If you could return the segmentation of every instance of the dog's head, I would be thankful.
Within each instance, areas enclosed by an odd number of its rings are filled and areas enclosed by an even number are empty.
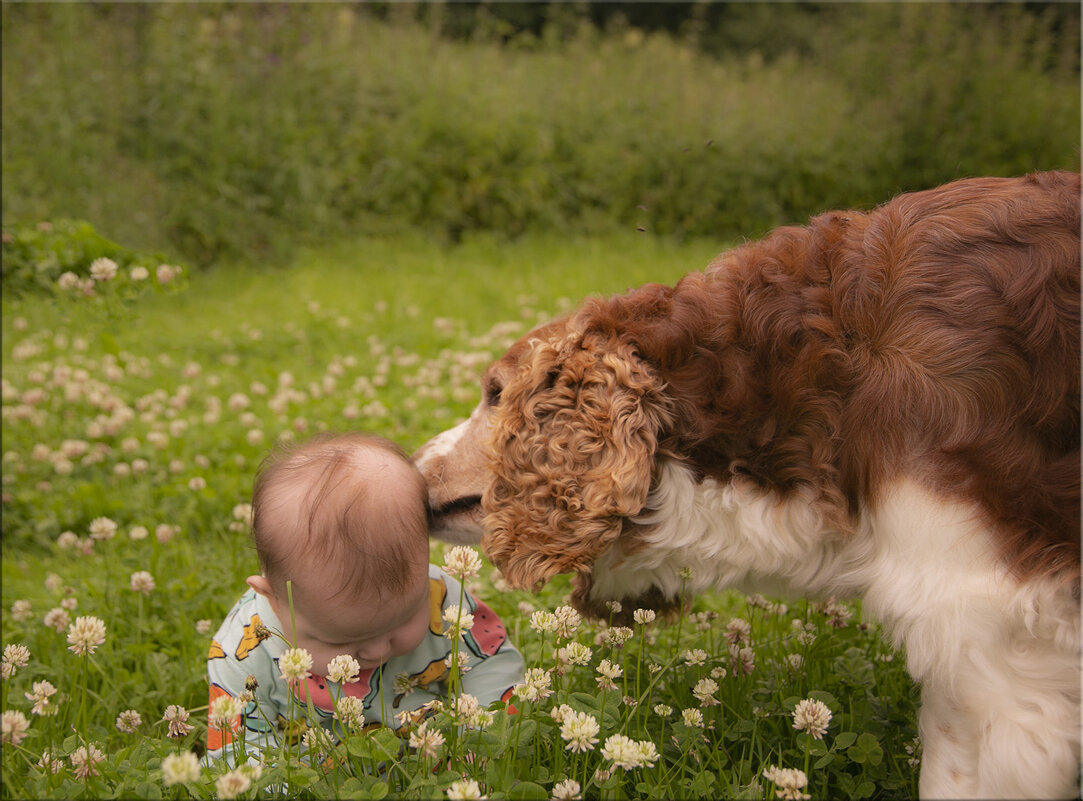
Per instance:
[[[660,380],[631,343],[614,334],[579,328],[574,317],[558,320],[529,333],[488,369],[483,379],[483,398],[468,420],[428,442],[414,458],[429,483],[433,536],[453,542],[476,542],[481,532],[483,549],[512,586],[533,590],[558,573],[569,572],[589,576],[594,560],[607,551],[630,525],[626,519],[640,512],[646,503],[661,433],[671,424],[672,411]]]

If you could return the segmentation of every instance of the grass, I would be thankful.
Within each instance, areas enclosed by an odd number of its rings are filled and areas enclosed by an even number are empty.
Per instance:
[[[239,595],[256,562],[234,508],[248,500],[253,471],[273,439],[323,429],[361,428],[389,436],[410,450],[467,413],[477,400],[476,381],[486,362],[531,325],[590,293],[620,291],[648,280],[671,282],[687,270],[701,268],[721,247],[720,242],[667,240],[630,232],[597,240],[531,236],[508,245],[480,235],[449,249],[418,235],[359,241],[301,253],[288,269],[253,270],[228,265],[178,281],[170,293],[136,287],[124,276],[96,285],[94,297],[64,291],[3,297],[3,645],[26,645],[30,661],[3,681],[2,798],[207,797],[230,794],[216,785],[226,766],[204,764],[195,780],[166,786],[161,761],[175,752],[200,752],[206,726],[205,656],[210,634]],[[776,787],[763,775],[772,765],[804,771],[811,795],[890,798],[916,795],[915,688],[871,621],[862,621],[857,605],[770,600],[733,593],[699,596],[677,624],[638,624],[624,646],[606,644],[606,623],[586,622],[560,641],[530,626],[530,610],[554,610],[566,601],[568,579],[557,578],[536,595],[499,588],[487,562],[475,588],[503,619],[529,666],[550,671],[553,695],[534,701],[517,700],[518,716],[497,707],[486,730],[461,730],[447,713],[433,719],[447,739],[438,761],[416,753],[387,730],[353,735],[339,744],[331,770],[302,755],[270,760],[244,797],[266,796],[273,788],[291,797],[440,798],[473,790],[454,783],[472,779],[489,798],[547,798],[569,778],[590,798],[774,798]],[[596,718],[600,742],[582,754],[568,751],[551,712],[562,703]],[[96,616],[106,624],[106,639],[93,653],[80,656],[67,649],[66,626],[42,623],[49,617]],[[654,745],[659,756],[651,767],[619,768],[601,754],[607,739],[619,733]],[[793,728],[793,709],[806,697],[825,702],[832,716],[822,741]],[[553,648],[573,640],[591,649],[586,665],[558,666]],[[169,704],[187,708],[192,732],[170,739],[163,716]],[[92,744],[103,755],[89,776],[77,776],[78,749]],[[597,668],[604,658],[621,668],[616,690],[599,688]],[[32,713],[35,682],[56,686],[45,716]],[[116,536],[93,540],[90,525],[101,516],[117,523]],[[131,588],[131,575],[150,572],[156,585],[147,595]],[[710,677],[718,686],[706,702],[692,695],[697,682]],[[136,710],[141,721],[126,733],[115,723],[124,710]],[[22,739],[8,729],[18,712],[30,723]],[[42,767],[45,752],[53,756],[57,773]],[[441,562],[445,546],[433,543],[433,560]]]

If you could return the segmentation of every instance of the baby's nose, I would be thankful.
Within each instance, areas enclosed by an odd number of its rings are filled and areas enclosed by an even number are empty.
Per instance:
[[[390,642],[385,641],[374,643],[368,643],[358,649],[357,656],[359,661],[371,663],[378,663],[382,664],[390,656]]]

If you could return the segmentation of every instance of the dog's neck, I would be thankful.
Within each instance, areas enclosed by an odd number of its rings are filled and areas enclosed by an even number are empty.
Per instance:
[[[868,588],[864,567],[871,559],[871,541],[864,530],[843,534],[827,524],[801,492],[783,502],[776,494],[739,481],[723,483],[709,477],[698,479],[691,468],[673,459],[661,463],[644,512],[631,520],[636,527],[636,546],[627,553],[617,545],[594,564],[592,596],[602,598],[636,597],[655,585],[667,596],[677,598],[726,587],[791,597],[858,596]]]

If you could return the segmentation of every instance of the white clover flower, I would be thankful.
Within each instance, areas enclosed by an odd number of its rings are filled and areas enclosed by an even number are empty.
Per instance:
[[[702,649],[691,649],[684,652],[684,659],[687,666],[700,666],[704,664],[708,656],[706,652]]]
[[[88,746],[80,746],[69,757],[73,768],[73,772],[76,777],[83,779],[98,775],[95,765],[104,759],[104,755],[95,743]]]
[[[457,662],[457,668],[461,674],[465,674],[473,668],[468,664],[471,658],[470,652],[463,650],[457,650],[448,653],[444,660],[445,665],[450,671],[453,666],[453,662]]]
[[[616,626],[605,630],[602,635],[602,639],[605,644],[615,648],[621,648],[633,635],[633,631],[630,627]]]
[[[436,730],[428,730],[429,721],[424,721],[417,730],[411,733],[409,739],[409,746],[417,751],[423,758],[436,759],[440,757],[440,749],[445,741],[443,734]]]
[[[55,607],[45,614],[43,621],[44,625],[54,629],[58,632],[62,632],[69,627],[71,620],[67,610],[62,607]]]
[[[106,517],[97,517],[91,523],[89,527],[90,536],[96,540],[106,540],[114,537],[118,527],[116,522]]]
[[[752,673],[754,669],[754,650],[750,647],[739,648],[735,645],[731,645],[729,649],[731,660],[731,668],[735,676],[738,675],[748,675]]]
[[[540,701],[552,695],[551,684],[551,674],[547,670],[540,668],[530,668],[525,673],[524,682],[515,686],[514,693],[524,701]]]
[[[802,655],[797,653],[791,653],[786,656],[786,663],[789,668],[794,671],[800,671],[802,668],[804,663],[804,659]]]
[[[449,550],[444,559],[443,570],[461,581],[478,576],[481,569],[482,563],[476,550],[468,546],[458,545]]]
[[[146,280],[149,276],[149,270],[144,266],[137,265],[130,270],[129,275],[132,281],[140,282]]]
[[[702,713],[699,709],[691,708],[682,709],[682,721],[686,726],[704,728],[704,719]]]
[[[21,711],[15,710],[8,710],[3,712],[2,719],[2,726],[0,726],[0,741],[18,746],[25,737],[30,725],[29,721]]]
[[[302,743],[305,749],[309,752],[309,756],[317,762],[321,761],[329,752],[333,746],[331,740],[329,732],[320,726],[311,726],[307,728],[302,736]]]
[[[638,751],[639,762],[641,767],[653,767],[656,761],[659,759],[660,755],[655,744],[651,741],[647,740],[636,741],[636,747]]]
[[[131,574],[130,581],[130,586],[132,591],[142,593],[147,596],[155,589],[156,585],[152,574],[147,571],[138,571]]]
[[[33,617],[32,606],[29,600],[23,599],[19,599],[13,602],[11,609],[12,618],[16,621],[21,622],[25,622]]]
[[[660,716],[665,717],[669,716],[673,711],[672,707],[668,706],[669,705],[659,703],[653,707],[653,711]]]
[[[360,665],[355,658],[347,654],[343,654],[333,658],[328,664],[327,669],[327,678],[331,681],[338,683],[353,683],[359,680]]]
[[[555,784],[552,789],[552,801],[579,801],[581,789],[580,784],[573,779],[568,779]]]
[[[467,719],[475,715],[480,708],[479,700],[476,696],[466,693],[462,693],[455,698],[454,709],[456,717]]]
[[[233,799],[246,792],[251,786],[251,781],[247,774],[239,770],[233,770],[219,777],[214,784],[220,799]]]
[[[581,622],[581,615],[572,607],[564,605],[559,607],[554,611],[554,615],[557,621],[555,632],[558,637],[565,638],[571,637],[577,629]]]
[[[538,610],[531,615],[530,622],[530,627],[539,633],[555,632],[557,629],[558,621],[555,615],[551,612],[547,610]]]
[[[55,687],[47,680],[34,682],[32,686],[32,692],[23,694],[27,699],[34,702],[32,713],[38,715],[46,715],[55,714],[58,710],[50,707],[50,698],[58,692]]]
[[[55,774],[63,769],[63,757],[49,749],[45,749],[37,762],[37,766],[44,772]]]
[[[720,702],[712,695],[719,690],[719,685],[712,678],[703,678],[698,681],[693,689],[693,694],[702,705],[707,706],[719,705]]]
[[[657,759],[658,755],[656,747],[648,741],[637,742],[622,734],[615,734],[606,739],[600,754],[612,762],[614,768],[618,767],[628,770],[640,767],[652,765]]]
[[[309,676],[313,665],[313,660],[311,654],[303,648],[292,648],[285,651],[279,659],[279,667],[282,677],[288,681],[301,682]]]
[[[583,644],[578,642],[571,642],[567,645],[557,649],[556,654],[557,661],[563,664],[584,665],[589,663],[592,653],[591,649]]]
[[[356,730],[361,729],[365,723],[363,699],[353,696],[346,696],[338,700],[336,707],[335,717],[341,721],[349,728]]]
[[[451,801],[480,801],[486,797],[481,794],[480,786],[476,780],[470,779],[466,779],[452,782],[447,791],[447,798]]]
[[[77,548],[79,544],[79,538],[73,531],[65,531],[58,535],[56,542],[57,546],[60,550],[73,550]]]
[[[250,503],[242,503],[234,506],[232,512],[233,519],[243,522],[246,526],[250,526],[252,521],[252,508]]]
[[[565,748],[575,753],[585,752],[593,749],[598,740],[597,736],[600,731],[600,725],[597,719],[588,713],[575,711],[574,709],[565,713],[561,724],[560,735],[567,744]]]
[[[70,271],[66,271],[60,275],[57,282],[58,287],[63,291],[67,291],[78,288],[81,284],[81,281],[79,277],[76,273]]]
[[[243,713],[245,704],[238,698],[228,695],[223,695],[214,699],[209,708],[208,717],[208,723],[210,727],[219,731],[229,731],[232,727],[233,721]]]
[[[31,653],[27,646],[20,644],[9,644],[4,647],[3,656],[3,662],[8,663],[18,668],[26,667],[30,659]]]
[[[161,767],[165,786],[198,781],[201,773],[198,757],[192,751],[187,751],[169,754],[162,760]]]
[[[793,713],[793,728],[797,730],[805,730],[816,739],[822,739],[827,730],[832,714],[829,709],[823,702],[813,699],[804,699],[798,703]]]
[[[450,605],[443,611],[443,619],[451,626],[448,630],[444,632],[445,636],[452,640],[456,639],[462,632],[471,630],[474,624],[474,618],[472,614],[464,610],[460,609],[459,605]]]
[[[828,618],[828,624],[835,628],[844,628],[847,624],[853,614],[852,610],[834,598],[830,598],[822,604],[821,610]]]
[[[142,720],[140,715],[137,710],[129,709],[121,712],[116,719],[116,728],[123,733],[135,733],[142,724]]]
[[[763,776],[776,785],[776,796],[781,799],[786,799],[792,801],[805,801],[811,796],[801,790],[806,787],[808,782],[806,774],[802,771],[797,769],[783,769],[773,765],[763,771]]]
[[[155,269],[155,273],[157,280],[160,284],[168,284],[181,274],[182,270],[180,267],[162,264]]]
[[[91,278],[95,281],[107,281],[112,279],[116,276],[118,269],[118,265],[111,259],[104,257],[91,261],[89,270]]]
[[[803,645],[810,645],[816,640],[816,628],[815,624],[810,622],[806,623],[800,619],[795,619],[791,621],[791,626],[796,636],[797,641]]]
[[[168,722],[168,736],[172,738],[178,738],[183,737],[191,731],[194,727],[186,723],[189,717],[189,713],[184,707],[177,705],[168,705],[161,722]]]
[[[649,609],[638,608],[633,613],[633,620],[638,624],[645,625],[653,622],[656,618],[656,612]]]
[[[731,644],[746,645],[750,642],[751,636],[751,625],[748,621],[741,618],[732,618],[726,626],[725,633],[726,638]]]
[[[570,714],[575,711],[570,705],[563,703],[552,708],[549,714],[552,719],[559,724]]]
[[[597,667],[597,671],[600,675],[596,680],[600,689],[607,690],[617,689],[617,686],[614,680],[621,677],[623,674],[622,668],[618,665],[614,665],[608,659],[602,659]]]
[[[484,730],[493,723],[494,717],[494,713],[485,709],[479,708],[465,720],[468,729]]]
[[[194,627],[198,635],[206,635],[210,633],[213,625],[212,621],[209,619],[201,619],[196,621]]]
[[[68,630],[67,639],[71,651],[78,655],[90,654],[94,653],[97,647],[104,643],[106,634],[106,627],[102,620],[93,616],[80,616],[70,626]]]

